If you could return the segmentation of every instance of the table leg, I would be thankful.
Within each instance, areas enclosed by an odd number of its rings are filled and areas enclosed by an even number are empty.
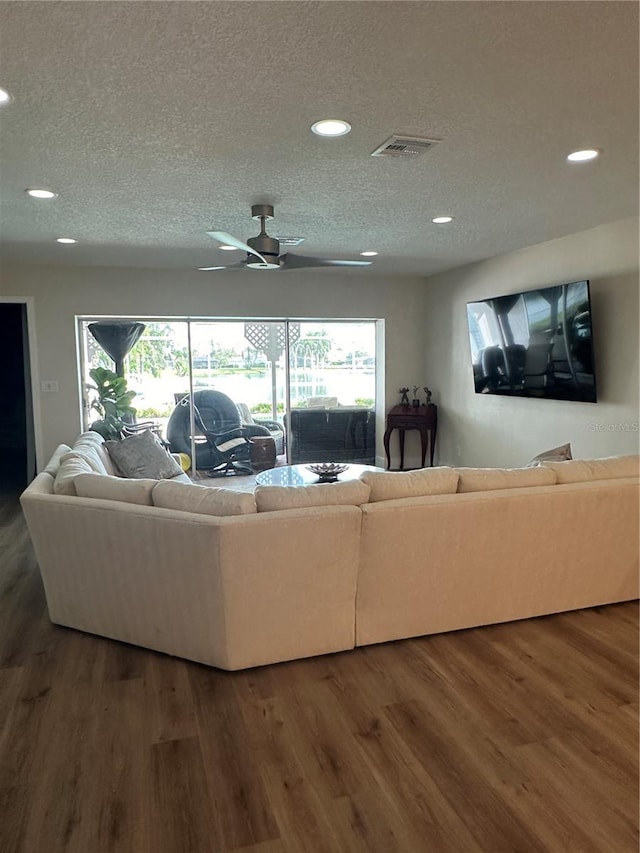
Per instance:
[[[383,441],[386,455],[387,465],[387,469],[391,468],[390,467],[390,436],[393,429],[387,429],[384,434]]]
[[[430,464],[433,468],[435,446],[437,429],[437,424],[432,427],[431,433],[430,458]]]
[[[426,453],[428,441],[428,431],[425,427],[424,429],[420,429],[421,447],[421,467],[424,468],[425,466]]]
[[[399,428],[400,453],[400,470],[404,470],[404,460],[405,438],[405,431],[403,428]]]

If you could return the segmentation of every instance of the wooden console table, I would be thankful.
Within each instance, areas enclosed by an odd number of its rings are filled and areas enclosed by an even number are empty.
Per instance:
[[[429,444],[430,454],[430,465],[433,466],[434,455],[437,427],[437,406],[432,404],[415,407],[397,405],[392,408],[387,415],[386,422],[386,430],[384,436],[384,445],[387,462],[387,469],[390,469],[390,440],[391,434],[395,429],[399,430],[400,452],[400,470],[404,470],[404,458],[405,430],[419,430],[421,439],[422,467],[425,467],[426,449]]]

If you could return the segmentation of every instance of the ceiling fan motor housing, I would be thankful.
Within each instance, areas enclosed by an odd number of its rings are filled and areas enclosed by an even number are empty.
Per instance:
[[[259,219],[270,220],[274,218],[274,208],[272,205],[264,204],[257,204],[251,206],[251,214],[253,219]]]
[[[265,235],[260,235],[248,239],[247,244],[265,258],[267,265],[258,260],[255,256],[248,255],[247,267],[261,269],[274,269],[279,268],[279,255],[280,245],[278,240]]]

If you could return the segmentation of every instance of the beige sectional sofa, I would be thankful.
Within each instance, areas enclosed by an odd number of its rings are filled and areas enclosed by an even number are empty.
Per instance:
[[[363,645],[633,599],[638,596],[638,456],[556,463],[534,468],[508,470],[435,468],[412,472],[366,472],[359,481],[301,487],[257,487],[255,494],[193,485],[184,475],[171,480],[117,478],[97,434],[83,434],[72,449],[62,447],[21,496],[53,622],[229,670],[350,649]],[[83,456],[83,443],[93,461],[88,468],[69,474],[69,462]]]

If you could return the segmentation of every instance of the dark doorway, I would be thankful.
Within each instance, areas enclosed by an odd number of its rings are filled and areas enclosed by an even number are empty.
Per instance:
[[[2,462],[0,477],[0,488],[2,492],[11,492],[23,489],[35,475],[35,463],[32,410],[27,318],[27,306],[23,303],[2,303],[0,305],[0,362],[3,374],[3,401],[0,407],[0,455]]]

